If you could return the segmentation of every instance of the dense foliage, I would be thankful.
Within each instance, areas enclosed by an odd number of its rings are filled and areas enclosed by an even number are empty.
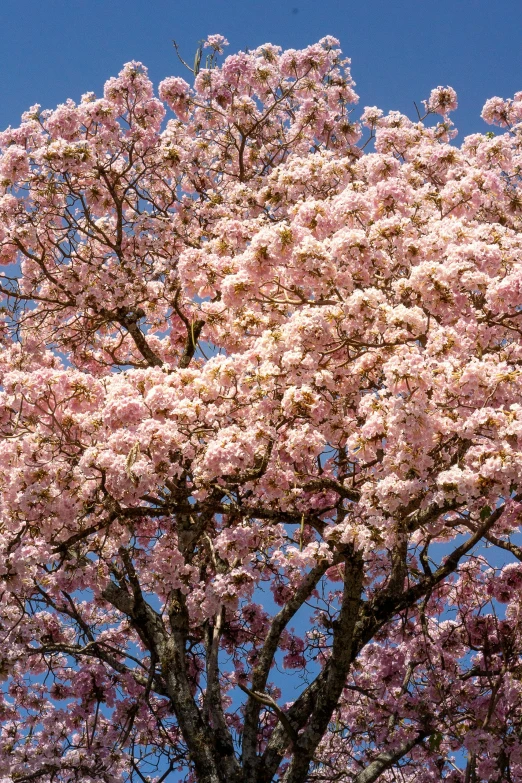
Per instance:
[[[268,45],[218,61],[225,39],[211,35],[205,69],[197,56],[194,86],[174,76],[159,84],[159,100],[142,64],[129,62],[99,98],[90,93],[48,112],[33,106],[19,127],[0,133],[0,288],[3,298],[0,361],[0,673],[0,778],[3,783],[117,783],[121,781],[196,781],[200,783],[320,783],[522,781],[522,551],[516,543],[522,507],[522,198],[522,97],[488,100],[482,116],[503,131],[469,136],[457,147],[448,113],[457,106],[452,88],[435,88],[418,120],[368,107],[356,122],[354,83],[333,37],[298,52]]]

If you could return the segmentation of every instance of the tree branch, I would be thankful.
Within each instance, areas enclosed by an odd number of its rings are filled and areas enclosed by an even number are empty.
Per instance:
[[[325,561],[318,564],[308,573],[292,596],[285,605],[272,620],[271,626],[252,672],[252,692],[242,687],[245,692],[250,694],[245,707],[245,714],[242,747],[242,757],[245,774],[245,778],[254,780],[259,761],[257,754],[258,721],[260,712],[259,699],[253,696],[254,692],[263,693],[265,688],[274,657],[278,647],[281,635],[288,623],[308,598],[330,565],[335,565],[342,561],[342,557],[338,554],[332,563]],[[292,725],[285,715],[284,727],[288,729]],[[287,732],[290,738],[293,733]]]
[[[367,767],[353,778],[353,783],[374,783],[380,776],[384,772],[389,769],[401,759],[405,755],[428,736],[430,732],[422,732],[412,738],[407,740],[394,751],[384,751],[377,756]]]

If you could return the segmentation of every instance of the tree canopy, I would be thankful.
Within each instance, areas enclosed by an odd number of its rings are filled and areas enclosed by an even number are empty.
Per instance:
[[[522,553],[519,530],[522,507],[522,198],[522,96],[487,101],[482,117],[502,130],[469,136],[458,146],[449,114],[458,103],[451,87],[436,87],[415,119],[369,106],[359,113],[348,62],[331,36],[298,52],[267,45],[218,60],[227,41],[215,34],[197,54],[192,85],[175,76],[162,81],[156,97],[145,66],[134,61],[106,83],[102,99],[90,93],[50,111],[32,106],[18,127],[0,133],[0,291],[3,299],[0,329],[0,675],[0,783],[112,783],[150,781],[208,783],[522,782]]]

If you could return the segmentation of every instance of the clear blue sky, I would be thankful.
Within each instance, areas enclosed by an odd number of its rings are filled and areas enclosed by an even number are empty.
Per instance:
[[[460,108],[455,120],[463,135],[483,128],[478,116],[485,99],[494,95],[509,96],[522,88],[522,0],[371,0],[183,0],[0,0],[0,128],[17,124],[22,111],[36,102],[49,109],[69,97],[78,100],[82,93],[91,90],[100,95],[105,78],[117,73],[123,63],[132,59],[146,63],[156,84],[167,75],[182,74],[170,41],[175,38],[191,62],[198,41],[210,33],[222,33],[230,40],[230,50],[254,47],[268,41],[297,49],[331,33],[340,39],[345,55],[352,57],[352,69],[362,105],[377,105],[386,110],[396,108],[413,116],[413,102],[426,98],[431,88],[440,84],[453,86],[459,94]]]

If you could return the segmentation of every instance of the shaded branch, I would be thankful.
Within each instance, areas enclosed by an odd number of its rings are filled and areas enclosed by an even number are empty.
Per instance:
[[[353,783],[373,783],[379,778],[381,774],[389,769],[417,745],[430,735],[428,731],[420,733],[411,739],[407,740],[394,751],[383,751],[362,771],[353,778]]]

